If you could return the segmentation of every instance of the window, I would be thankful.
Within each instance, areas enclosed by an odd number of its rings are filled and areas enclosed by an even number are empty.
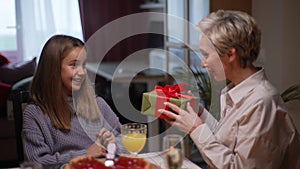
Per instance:
[[[168,14],[166,18],[166,32],[167,36],[165,42],[165,46],[167,51],[172,53],[184,60],[188,67],[200,67],[200,57],[199,59],[200,54],[197,52],[199,47],[199,33],[201,33],[194,28],[202,18],[209,14],[209,0],[166,0],[166,13]],[[171,68],[169,64],[169,71],[171,71],[172,67]]]
[[[1,21],[0,26],[0,36],[2,40],[0,43],[0,51],[6,54],[11,61],[15,62],[24,60],[28,60],[36,56],[38,57],[44,44],[49,38],[55,34],[65,34],[73,36],[83,40],[80,16],[78,0],[70,0],[66,1],[56,0],[30,0],[26,1],[16,0],[0,0],[0,5],[2,8],[0,12],[0,17]]]
[[[197,51],[199,44],[199,38],[200,32],[194,29],[194,27],[203,17],[207,16],[210,12],[215,11],[219,9],[241,10],[251,14],[251,8],[252,0],[246,0],[242,1],[238,0],[227,0],[226,2],[217,0],[166,0],[165,10],[168,15],[165,19],[166,23],[166,29],[165,29],[167,36],[165,39],[165,44],[166,50],[171,52],[176,50],[175,54],[178,53],[178,56],[182,58],[188,66],[192,67],[201,64],[195,62],[199,62],[201,58],[199,58],[200,55]],[[172,69],[169,64],[168,70]],[[182,21],[186,19],[186,22]],[[167,58],[168,61],[168,55]]]
[[[17,11],[16,9],[17,5],[15,1],[16,0],[0,0],[0,6],[2,7],[0,11],[0,21],[1,19],[0,26],[0,40],[1,38],[0,45],[0,51],[4,53],[8,56],[10,60],[14,60],[17,55],[18,55],[18,51],[21,51],[20,47],[18,43],[19,31],[19,27],[17,24]]]

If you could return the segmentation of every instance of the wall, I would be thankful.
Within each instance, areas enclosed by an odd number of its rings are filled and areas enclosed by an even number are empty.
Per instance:
[[[263,37],[262,44],[262,51],[259,62],[261,64],[266,68],[266,73],[270,80],[279,90],[281,92],[291,85],[296,83],[300,83],[300,45],[299,41],[300,37],[300,10],[298,9],[300,6],[300,1],[296,0],[291,0],[287,1],[281,0],[252,0],[252,14],[256,19],[262,30]],[[294,101],[287,104],[291,115],[299,131],[300,131],[300,101]]]
[[[95,0],[79,0],[80,12],[82,21],[83,31],[85,41],[87,41],[91,36],[105,25],[122,17],[128,15],[145,11],[139,7],[145,1],[143,0]],[[103,61],[118,61],[122,60],[132,53],[141,49],[145,49],[145,44],[147,37],[144,35],[136,35],[131,37],[121,40],[114,46],[110,48],[108,53],[104,57]],[[122,31],[118,30],[108,30],[105,36],[101,37],[101,43],[104,43],[112,38],[112,34],[116,36]],[[100,51],[99,47],[106,51],[105,44],[101,45],[99,41],[99,43],[89,43],[89,47],[97,49],[96,51]],[[91,62],[99,60],[98,54],[91,54],[90,52],[90,56],[87,60]],[[134,29],[135,25],[124,25],[124,31],[126,28],[130,28]],[[99,37],[97,35],[93,37]]]
[[[219,9],[225,9],[236,10],[240,10],[248,13],[251,14],[251,2],[254,0],[210,0],[210,11],[215,11]]]

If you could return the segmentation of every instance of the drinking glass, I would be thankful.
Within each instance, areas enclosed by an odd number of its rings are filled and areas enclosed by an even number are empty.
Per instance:
[[[122,142],[127,151],[134,155],[136,155],[141,151],[144,146],[146,142],[147,129],[147,125],[139,123],[129,123],[121,125],[121,128]]]
[[[163,141],[163,145],[164,161],[165,167],[169,169],[181,169],[183,161],[184,149],[183,137],[180,135],[175,134],[172,134],[164,136]]]

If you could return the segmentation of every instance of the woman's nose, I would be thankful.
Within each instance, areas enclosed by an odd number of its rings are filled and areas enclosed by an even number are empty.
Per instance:
[[[205,67],[206,69],[207,65],[205,61],[205,59],[202,59],[201,61],[201,65],[204,69]]]

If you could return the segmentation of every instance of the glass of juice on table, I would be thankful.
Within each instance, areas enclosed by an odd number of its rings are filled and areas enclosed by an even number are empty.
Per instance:
[[[121,128],[122,142],[127,151],[134,155],[137,155],[143,148],[146,142],[147,134],[147,125],[139,123],[129,123],[121,125]]]

